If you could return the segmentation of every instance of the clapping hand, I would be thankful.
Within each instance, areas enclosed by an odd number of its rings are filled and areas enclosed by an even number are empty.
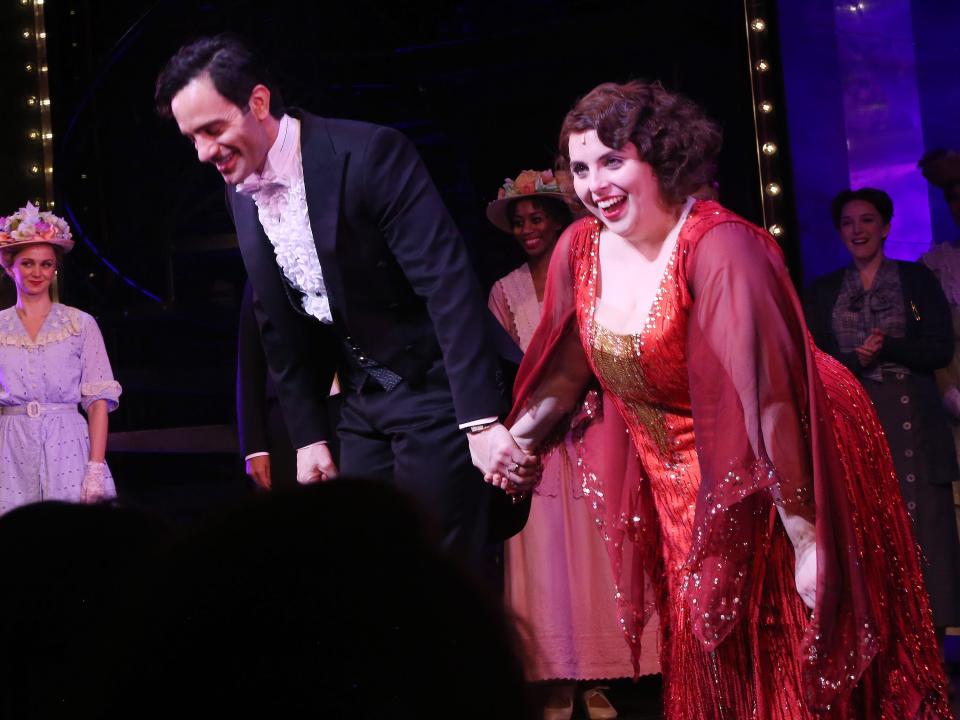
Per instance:
[[[874,328],[871,333],[860,346],[855,349],[859,361],[862,367],[866,367],[872,364],[875,360],[877,354],[883,346],[884,338],[884,332],[878,328]]]

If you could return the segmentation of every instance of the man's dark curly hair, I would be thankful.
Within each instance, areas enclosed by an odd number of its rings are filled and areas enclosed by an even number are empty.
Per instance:
[[[571,134],[595,130],[604,145],[619,150],[629,141],[635,145],[642,160],[650,165],[658,181],[663,198],[672,203],[680,203],[702,186],[713,181],[716,170],[716,160],[722,145],[722,133],[718,125],[706,116],[699,106],[682,95],[668,91],[658,82],[634,80],[624,84],[606,83],[599,85],[579,100],[565,118],[560,132],[559,147],[563,168],[569,164],[569,138]]]
[[[182,47],[167,63],[159,75],[155,86],[155,103],[158,114],[165,118],[172,117],[171,104],[174,97],[195,78],[207,72],[219,94],[240,108],[246,110],[253,88],[260,83],[271,91],[270,112],[276,119],[282,117],[284,109],[282,97],[267,68],[263,65],[245,40],[231,33],[223,33],[213,37],[201,37]]]

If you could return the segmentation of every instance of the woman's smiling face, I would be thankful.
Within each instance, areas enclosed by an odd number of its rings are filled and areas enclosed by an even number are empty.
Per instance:
[[[885,222],[879,211],[872,203],[857,199],[846,203],[842,208],[839,221],[839,228],[842,241],[854,260],[868,262],[876,257],[878,253],[882,253],[884,242],[890,230],[890,224]]]
[[[570,168],[576,193],[588,210],[602,221],[610,231],[624,238],[629,238],[641,234],[654,209],[665,205],[656,176],[651,166],[640,158],[636,146],[629,142],[619,149],[610,148],[600,140],[595,130],[570,134],[568,147]]]

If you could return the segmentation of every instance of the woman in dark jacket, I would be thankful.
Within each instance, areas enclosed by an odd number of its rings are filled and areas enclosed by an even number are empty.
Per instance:
[[[893,214],[893,202],[885,192],[870,188],[842,191],[832,202],[833,220],[853,260],[851,265],[817,279],[808,290],[805,300],[806,320],[818,346],[844,363],[861,381],[875,405],[890,446],[904,499],[926,560],[924,572],[934,614],[934,620],[941,638],[945,627],[960,624],[960,549],[953,509],[952,482],[958,479],[958,468],[951,431],[940,399],[933,372],[949,363],[954,349],[950,309],[935,275],[922,264],[886,259],[883,249]]]

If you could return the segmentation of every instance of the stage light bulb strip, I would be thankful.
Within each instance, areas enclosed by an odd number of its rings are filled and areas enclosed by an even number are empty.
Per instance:
[[[23,19],[28,25],[19,32],[23,40],[32,42],[32,57],[23,66],[27,73],[34,76],[35,90],[25,98],[25,105],[33,111],[28,126],[25,130],[28,138],[33,141],[39,141],[38,156],[27,163],[26,171],[31,177],[42,178],[43,198],[35,198],[37,206],[52,208],[54,193],[53,135],[51,113],[51,103],[49,87],[46,44],[47,38],[43,13],[44,0],[19,0],[19,4],[24,8],[25,13],[31,14]]]
[[[26,176],[29,180],[26,192],[33,196],[32,201],[35,206],[52,210],[54,206],[54,185],[53,136],[47,56],[47,36],[44,19],[44,0],[18,0],[24,11],[24,27],[19,33],[25,45],[29,46],[27,57],[18,61],[34,82],[34,87],[25,98],[25,104],[29,111],[28,123],[24,131],[36,155],[27,161]],[[59,279],[55,277],[52,284],[53,300],[59,301]]]
[[[767,6],[765,0],[744,0],[744,12],[747,40],[747,59],[750,73],[757,160],[763,224],[771,234],[779,240],[784,236],[783,215],[783,176],[776,133],[776,108],[771,90],[777,74],[771,72],[772,66],[770,55],[772,49],[766,17]]]

